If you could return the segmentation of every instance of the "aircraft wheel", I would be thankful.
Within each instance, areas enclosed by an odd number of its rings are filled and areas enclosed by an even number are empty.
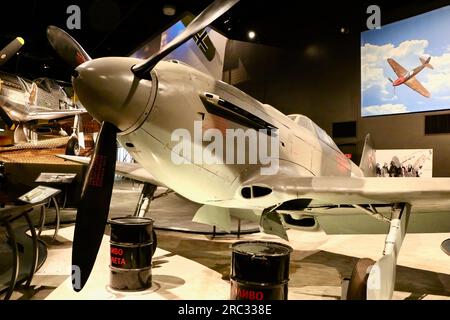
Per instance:
[[[157,236],[155,230],[152,230],[153,243],[152,246],[152,256],[153,256],[157,248]]]
[[[371,259],[367,258],[363,258],[358,260],[353,269],[348,289],[347,296],[347,300],[367,300],[367,281],[369,276],[370,268],[376,263]]]
[[[71,137],[68,142],[66,146],[65,154],[68,155],[73,155],[78,156],[80,153],[80,149],[78,141],[78,138],[74,137]]]

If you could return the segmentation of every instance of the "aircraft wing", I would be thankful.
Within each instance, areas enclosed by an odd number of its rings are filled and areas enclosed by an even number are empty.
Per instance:
[[[271,176],[260,176],[245,183],[244,186],[266,186],[272,189],[272,193],[268,196],[254,199],[260,202],[264,202],[267,206],[295,199],[312,199],[326,204],[343,205],[380,204],[405,203],[421,206],[432,205],[445,202],[450,208],[450,178],[396,178],[374,177],[303,177]]]
[[[388,58],[387,61],[391,67],[398,77],[401,77],[405,75],[408,71],[397,62],[393,59],[392,58]]]
[[[405,86],[406,85],[423,96],[429,98],[431,97],[431,95],[429,91],[415,78],[414,77],[405,82]]]
[[[32,112],[24,116],[24,120],[23,118],[22,121],[43,120],[51,120],[63,118],[77,115],[82,114],[88,112],[84,109],[75,109],[73,110],[56,111],[42,112]]]
[[[156,180],[153,176],[140,165],[137,163],[127,163],[118,161],[116,164],[116,174],[135,180],[143,182],[147,182],[155,185],[165,187],[165,185]],[[90,161],[89,157],[74,156],[64,155],[56,155],[57,157],[77,163],[83,164],[84,165],[88,165]]]

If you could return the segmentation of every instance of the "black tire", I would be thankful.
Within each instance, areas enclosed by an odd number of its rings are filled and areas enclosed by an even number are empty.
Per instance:
[[[152,230],[152,236],[153,240],[152,249],[152,256],[153,256],[157,248],[157,236],[155,230]]]
[[[68,142],[66,146],[65,154],[68,155],[73,155],[78,156],[80,153],[80,149],[78,141],[79,140],[75,137],[71,137]]]
[[[367,282],[369,274],[370,268],[376,263],[371,259],[367,258],[363,258],[358,260],[353,269],[348,289],[347,296],[347,300],[367,300]]]

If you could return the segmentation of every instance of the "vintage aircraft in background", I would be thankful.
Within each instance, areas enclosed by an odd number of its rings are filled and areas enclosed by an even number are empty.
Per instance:
[[[108,216],[116,166],[117,139],[141,166],[132,170],[134,174],[148,172],[153,180],[163,184],[185,198],[203,205],[194,218],[217,226],[228,215],[231,208],[252,210],[260,215],[261,228],[266,232],[287,238],[281,215],[293,212],[293,218],[312,217],[334,209],[353,208],[385,223],[389,229],[382,257],[376,262],[362,259],[356,264],[349,288],[348,298],[389,299],[393,295],[397,258],[406,232],[411,211],[417,212],[438,202],[450,209],[450,178],[420,179],[375,178],[375,157],[369,135],[366,138],[360,165],[356,165],[342,153],[327,133],[304,115],[287,116],[271,106],[260,102],[234,87],[176,61],[163,61],[164,57],[190,39],[238,2],[238,0],[216,0],[191,22],[181,34],[146,60],[122,57],[91,58],[77,42],[64,31],[51,25],[47,30],[48,39],[58,55],[75,68],[73,75],[74,90],[90,114],[103,124],[90,163],[77,213],[71,263],[81,274],[74,274],[74,290],[80,291],[88,279],[100,246]],[[194,136],[198,120],[206,128],[215,128],[220,132],[230,129],[267,129],[266,139],[278,137],[279,141],[275,147],[279,151],[277,171],[270,175],[262,174],[263,164],[241,163],[197,163],[187,158],[183,164],[174,163],[173,157],[183,157],[172,138],[172,133],[181,128]],[[201,142],[194,142],[194,147],[204,151],[206,145]],[[249,144],[239,146],[245,154],[250,154]],[[239,152],[236,144],[231,152]]]
[[[68,141],[66,148],[66,154],[78,154],[80,146],[84,147],[83,133],[79,132],[80,122],[79,116],[87,111],[77,101],[75,103],[72,84],[47,78],[39,78],[33,81],[15,75],[0,71],[0,119],[4,124],[2,131],[14,131],[13,139],[10,141],[15,144],[29,142],[35,140],[38,133],[56,132],[57,134],[68,135],[56,122],[51,120],[62,119],[68,117],[74,117],[74,123],[71,136]],[[2,65],[21,48],[25,42],[22,37],[18,37],[0,51],[0,66]]]
[[[421,57],[419,58],[421,65],[409,71],[407,70],[396,61],[392,58],[388,58],[387,61],[397,76],[398,78],[395,80],[388,78],[394,87],[404,84],[413,90],[425,97],[430,98],[431,96],[430,92],[414,77],[419,73],[425,68],[435,69],[430,63],[431,57],[429,56],[427,57]]]
[[[79,116],[87,111],[78,103],[74,103],[73,99],[70,95],[72,88],[66,84],[49,78],[39,78],[33,81],[14,75],[0,71],[0,118],[5,125],[4,130],[14,131],[14,144],[24,143],[36,140],[39,133],[54,133],[64,135],[68,135],[59,125],[56,121],[51,121],[70,117],[74,117],[74,121],[73,130],[66,147],[66,154],[78,154],[80,146],[84,147],[83,139],[79,139],[80,134],[79,129]]]

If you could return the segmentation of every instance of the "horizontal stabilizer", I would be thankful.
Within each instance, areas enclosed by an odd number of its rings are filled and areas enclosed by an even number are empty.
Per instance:
[[[421,65],[425,65],[425,67],[432,69],[434,69],[434,67],[429,63],[431,59],[431,57],[430,57],[426,59],[423,57],[421,57],[419,58],[421,63],[423,64]]]

